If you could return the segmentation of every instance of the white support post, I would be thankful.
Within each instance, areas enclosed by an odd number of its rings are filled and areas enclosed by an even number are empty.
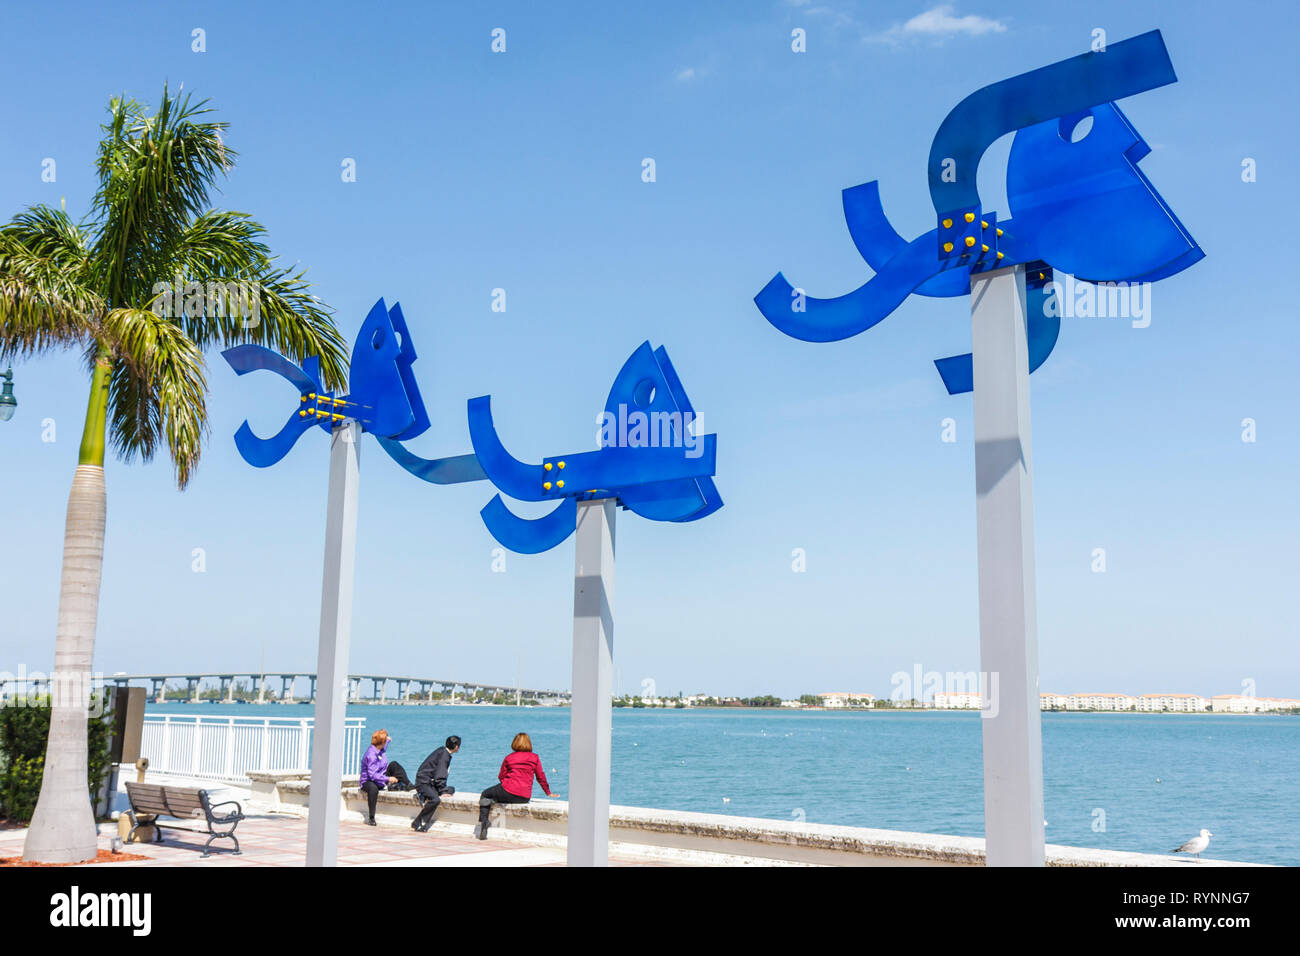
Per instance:
[[[1045,862],[1040,706],[1039,701],[1025,270],[1020,266],[971,276],[974,429],[977,495],[977,535],[983,743],[986,861],[988,866],[1043,866]]]
[[[262,771],[270,770],[270,724],[269,719],[263,719],[258,761],[258,769]]]
[[[172,730],[171,715],[164,715],[162,741],[159,757],[160,757],[153,769],[158,773],[164,773],[168,771],[171,762],[170,757]]]
[[[235,719],[232,717],[227,719],[227,729],[225,746],[224,775],[225,779],[233,779],[234,756],[235,742]]]
[[[190,774],[197,777],[201,763],[201,738],[203,730],[203,726],[201,718],[195,717],[193,724],[193,732],[191,758]]]
[[[331,434],[330,471],[325,539],[320,631],[317,670],[318,683],[313,736],[307,850],[307,866],[336,866],[337,859],[347,691],[354,574],[361,428],[357,422],[349,420],[335,427]]]
[[[567,861],[569,866],[608,866],[610,757],[614,625],[613,614],[616,498],[578,502],[576,525],[574,614]]]

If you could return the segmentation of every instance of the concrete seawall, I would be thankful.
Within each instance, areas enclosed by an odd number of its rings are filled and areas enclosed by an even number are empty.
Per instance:
[[[854,866],[984,866],[984,839],[977,838],[630,807],[610,807],[610,846],[644,854],[694,858],[702,862],[730,861],[763,864]],[[492,838],[546,845],[563,845],[567,829],[568,804],[564,801],[540,798],[527,805],[497,806],[492,813]],[[1206,859],[1201,863],[1182,857],[1048,845],[1048,866],[1119,867],[1242,866],[1254,865]],[[253,799],[261,806],[277,812],[306,813],[310,787],[307,775],[298,772],[250,773]],[[445,796],[437,813],[437,828],[460,832],[471,830],[478,820],[478,792]],[[379,826],[409,827],[421,805],[413,792],[381,792],[378,797],[376,816]],[[341,817],[355,821],[366,815],[366,800],[353,777],[343,779]]]

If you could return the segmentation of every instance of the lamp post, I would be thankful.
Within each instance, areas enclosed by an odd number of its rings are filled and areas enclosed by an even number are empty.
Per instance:
[[[0,421],[9,421],[13,416],[17,405],[17,401],[13,393],[13,376],[11,367],[0,377],[5,381],[0,392]]]

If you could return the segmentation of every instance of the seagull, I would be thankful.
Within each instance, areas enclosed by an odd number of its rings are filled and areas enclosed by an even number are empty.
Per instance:
[[[1208,846],[1213,835],[1208,829],[1201,829],[1199,836],[1193,838],[1172,851],[1174,853],[1189,853],[1195,855],[1198,861],[1200,855]]]

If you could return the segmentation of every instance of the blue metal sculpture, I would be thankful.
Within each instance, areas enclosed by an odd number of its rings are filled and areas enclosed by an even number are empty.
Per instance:
[[[557,500],[560,504],[544,517],[530,520],[513,514],[498,493],[480,512],[490,532],[499,543],[517,553],[538,553],[558,545],[574,531],[577,501],[616,497],[622,507],[656,521],[694,521],[711,513],[723,505],[712,479],[716,469],[716,435],[696,436],[692,430],[696,415],[664,347],[652,351],[648,341],[633,352],[614,380],[605,407],[599,450],[547,457],[536,466],[520,462],[507,451],[493,423],[490,395],[468,401],[469,432],[479,466],[500,492],[523,501]]]
[[[265,439],[257,437],[245,420],[235,435],[236,446],[248,464],[265,468],[280,461],[304,433],[317,424],[328,433],[336,422],[355,418],[365,431],[393,439],[407,439],[423,433],[430,425],[411,367],[417,357],[399,304],[388,310],[381,298],[365,318],[353,347],[350,365],[350,392],[341,398],[321,386],[318,357],[309,357],[301,368],[271,349],[249,344],[232,347],[221,354],[240,376],[256,370],[273,371],[296,386],[300,391],[299,406],[276,435]]]
[[[971,273],[1020,264],[1027,266],[1029,371],[1037,369],[1052,351],[1059,333],[1059,310],[1051,303],[1054,268],[1088,281],[1154,281],[1175,274],[1204,256],[1199,247],[1136,165],[1151,150],[1113,100],[1177,81],[1158,30],[1111,45],[1105,52],[1088,53],[987,86],[963,100],[940,125],[930,152],[929,182],[938,227],[909,242],[895,232],[884,213],[876,181],[843,190],[844,215],[855,246],[877,275],[855,291],[829,300],[805,296],[778,273],[754,299],[767,321],[794,338],[817,342],[837,341],[870,329],[913,293],[946,298],[969,293]],[[1001,135],[1017,130],[1008,162],[1007,191],[1012,217],[1004,222],[983,209],[975,186],[979,162],[987,147]],[[951,395],[973,389],[970,353],[936,360],[936,365]],[[1092,128],[1074,142],[1075,129],[1090,116]]]

